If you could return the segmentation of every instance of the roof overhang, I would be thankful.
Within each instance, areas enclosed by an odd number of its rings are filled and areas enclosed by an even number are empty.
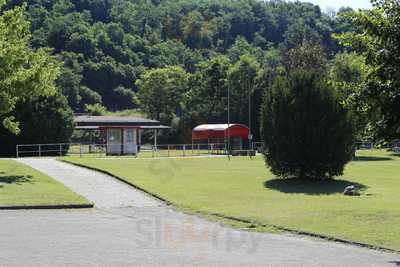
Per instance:
[[[171,127],[162,125],[144,126],[139,126],[141,125],[136,126],[122,125],[119,125],[115,126],[101,126],[97,128],[100,129],[122,129],[120,128],[129,129],[142,129],[144,130],[149,129],[171,129]]]
[[[75,129],[78,130],[97,130],[101,127],[97,126],[76,126]]]
[[[171,127],[162,125],[157,125],[159,126],[141,126],[140,129],[171,129]]]
[[[138,117],[130,116],[91,116],[85,115],[87,116],[76,116],[74,120],[76,125],[76,129],[86,130],[90,130],[110,128],[127,128],[150,129],[169,129],[170,127],[162,125],[159,121]]]

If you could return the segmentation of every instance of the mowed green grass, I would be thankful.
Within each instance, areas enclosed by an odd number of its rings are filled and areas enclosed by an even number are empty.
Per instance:
[[[77,204],[88,204],[87,200],[73,192],[60,183],[45,175],[27,166],[12,160],[0,160],[0,206],[21,206],[44,205]]]
[[[215,213],[253,220],[262,223],[354,241],[380,246],[400,251],[400,158],[387,152],[375,150],[358,152],[358,158],[347,166],[344,176],[329,182],[310,182],[277,180],[266,168],[262,157],[251,159],[244,157],[232,158],[231,162],[226,158],[170,159],[157,160],[112,158],[101,159],[89,158],[70,158],[71,162],[82,164],[110,172],[183,208],[208,213]],[[343,189],[351,183],[363,188],[362,196],[357,197],[342,196]]]

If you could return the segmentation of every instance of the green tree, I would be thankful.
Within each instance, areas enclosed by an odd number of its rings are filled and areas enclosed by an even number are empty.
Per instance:
[[[308,3],[290,1],[228,0],[155,0],[151,1],[135,0],[124,1],[116,0],[27,0],[26,18],[31,22],[33,48],[49,47],[57,58],[64,63],[61,74],[57,80],[57,87],[66,96],[71,107],[77,112],[84,111],[85,104],[102,104],[109,110],[118,110],[137,107],[132,99],[139,89],[135,83],[143,74],[145,70],[180,66],[195,76],[202,76],[204,71],[199,64],[221,56],[227,56],[232,62],[236,62],[244,55],[251,55],[264,67],[275,69],[283,64],[283,59],[289,49],[306,40],[323,44],[329,57],[340,49],[331,36],[332,32],[338,33],[353,29],[348,20],[329,16],[321,12],[318,6]],[[209,112],[204,107],[195,112],[191,106],[174,115],[181,118],[187,116],[179,123],[192,122],[192,116],[197,120],[226,121],[226,103],[224,86],[221,82],[221,88],[210,94],[220,106]],[[214,90],[215,85],[205,85],[221,74],[218,72],[201,87],[192,83],[191,89],[197,88],[202,92]],[[255,92],[252,118],[257,118],[259,94]],[[20,4],[21,0],[8,0],[3,10],[9,10]],[[217,95],[222,97],[218,102]],[[204,103],[211,98],[205,98]]]
[[[25,6],[21,6],[4,12],[0,17],[0,112],[0,116],[4,127],[14,133],[19,133],[18,121],[9,113],[13,111],[17,102],[31,96],[52,94],[56,91],[54,82],[59,72],[58,64],[47,53],[44,49],[33,50],[30,45],[31,35],[29,31],[29,23],[25,20],[24,15]],[[4,1],[0,1],[0,8],[4,5]]]
[[[288,51],[286,67],[289,72],[298,69],[308,70],[312,71],[316,71],[320,73],[325,73],[326,69],[327,62],[327,58],[324,47],[320,44],[306,41],[300,45]]]
[[[227,105],[228,83],[228,71],[231,65],[229,59],[225,56],[219,56],[209,60],[204,61],[197,65],[197,72],[191,76],[190,83],[190,90],[186,107],[192,114],[196,113],[201,118],[201,122],[216,123],[226,122],[227,116]]]
[[[358,31],[345,33],[337,37],[343,45],[349,46],[364,54],[366,58],[366,63],[372,67],[372,71],[367,80],[367,85],[362,93],[362,98],[365,104],[379,115],[375,121],[375,125],[379,130],[378,134],[383,138],[389,141],[394,138],[398,138],[400,133],[400,70],[400,19],[400,2],[396,0],[373,0],[373,10],[358,11],[351,13],[345,13],[345,17],[351,19]]]
[[[94,104],[86,104],[85,107],[85,112],[93,116],[98,116],[105,115],[107,111],[107,109],[105,107],[98,103]]]
[[[349,84],[357,84],[365,82],[369,73],[369,69],[365,62],[366,58],[362,55],[357,54],[353,52],[350,53],[346,52],[336,54],[329,66],[329,78],[336,82],[341,82]]]
[[[336,55],[334,59],[330,63],[328,69],[328,77],[333,89],[337,92],[341,102],[345,107],[352,111],[356,123],[357,137],[358,140],[374,140],[375,136],[374,128],[371,126],[370,122],[374,119],[376,115],[363,101],[362,92],[365,90],[367,78],[370,72],[370,68],[365,63],[365,57],[357,54],[344,52]]]
[[[188,80],[188,74],[180,67],[168,67],[166,68],[147,70],[136,83],[139,89],[137,96],[140,108],[149,116],[154,119],[160,120],[162,115],[164,115],[171,119],[173,113],[178,111],[181,107],[185,93],[187,92]]]
[[[254,100],[255,90],[258,89],[256,85],[256,80],[260,67],[255,58],[249,55],[245,55],[240,57],[239,61],[235,64],[229,69],[228,80],[230,88],[231,96],[231,112],[233,121],[243,123],[248,125],[252,131],[252,125],[254,124],[255,116],[250,116],[255,113],[255,105],[253,105]]]
[[[196,48],[201,46],[202,38],[202,23],[203,19],[201,14],[196,11],[192,11],[194,12],[189,12],[182,20],[182,30],[183,36],[188,47],[192,48]]]
[[[74,127],[74,118],[72,110],[69,107],[66,98],[58,93],[50,96],[39,96],[30,98],[20,99],[16,104],[15,109],[9,114],[17,119],[20,123],[21,132],[19,135],[15,135],[5,129],[0,129],[0,140],[2,140],[2,144],[0,147],[0,156],[14,156],[16,151],[16,144],[46,144],[69,143]],[[47,147],[47,149],[52,149],[58,152],[54,153],[59,156],[59,146],[54,147]],[[64,150],[68,148],[63,147]]]
[[[270,91],[266,94],[262,109],[261,124],[262,137],[265,144],[264,151],[265,161],[274,174],[283,178],[301,178],[324,179],[343,174],[344,166],[353,158],[354,136],[353,124],[348,111],[340,104],[339,99],[319,74],[314,72],[297,70],[290,74],[288,79],[281,77],[277,77]]]
[[[251,55],[258,59],[262,60],[263,56],[263,51],[259,47],[255,47],[248,43],[245,38],[241,37],[238,37],[235,41],[235,43],[228,49],[227,53],[232,62],[236,62],[236,61],[240,60],[240,57],[246,55]]]

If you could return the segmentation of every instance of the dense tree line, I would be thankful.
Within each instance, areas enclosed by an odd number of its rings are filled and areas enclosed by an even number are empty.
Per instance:
[[[139,107],[135,95],[138,90],[136,80],[148,69],[179,66],[189,73],[196,73],[199,69],[199,64],[221,55],[227,56],[233,65],[244,54],[250,54],[263,66],[279,60],[276,55],[284,55],[288,49],[295,47],[304,40],[323,43],[329,55],[335,54],[339,49],[337,42],[330,37],[333,32],[339,33],[350,29],[347,19],[339,19],[322,13],[319,7],[308,3],[276,1],[265,2],[254,0],[160,0],[156,1],[144,0],[29,0],[27,5],[26,14],[31,26],[34,47],[50,47],[63,65],[57,84],[63,94],[67,97],[69,104],[76,112],[84,110],[85,104],[103,103],[109,110],[116,110]],[[19,5],[22,1],[12,0],[7,3],[7,8]]]

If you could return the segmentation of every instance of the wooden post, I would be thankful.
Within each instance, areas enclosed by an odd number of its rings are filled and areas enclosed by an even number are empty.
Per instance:
[[[16,145],[16,157],[19,158],[19,145]]]
[[[170,145],[168,145],[168,157],[170,157]]]
[[[186,153],[186,146],[184,143],[183,148],[183,154],[184,158],[186,155],[185,151]]]
[[[59,144],[59,153],[61,157],[62,155],[62,144]]]
[[[79,146],[80,144],[80,158],[82,158],[82,144],[80,142]]]
[[[39,157],[41,157],[41,145],[39,143],[38,147],[39,145]]]

